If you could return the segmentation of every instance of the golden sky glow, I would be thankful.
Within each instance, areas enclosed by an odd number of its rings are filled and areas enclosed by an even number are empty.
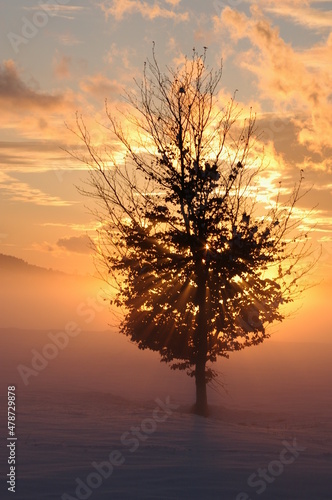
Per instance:
[[[195,45],[199,52],[207,45],[209,66],[215,66],[223,59],[223,77],[219,95],[225,103],[237,89],[236,98],[245,118],[251,107],[257,114],[258,137],[252,157],[263,158],[266,169],[258,187],[260,203],[268,203],[267,193],[274,197],[278,190],[285,194],[289,193],[303,170],[306,188],[313,187],[297,208],[301,215],[314,207],[304,224],[317,251],[322,245],[322,255],[312,280],[326,279],[324,285],[331,293],[332,245],[332,66],[331,2],[307,0],[289,2],[285,0],[206,2],[187,0],[106,0],[99,2],[81,0],[72,6],[70,1],[39,3],[30,0],[23,2],[6,2],[2,7],[0,57],[0,205],[0,252],[22,258],[31,263],[71,272],[93,272],[92,256],[88,246],[88,236],[95,238],[97,223],[84,205],[93,205],[78,194],[75,186],[87,178],[86,169],[63,151],[76,147],[77,141],[65,124],[75,124],[75,112],[82,113],[95,142],[112,146],[112,141],[103,125],[108,125],[103,101],[107,98],[110,111],[122,120],[127,108],[120,95],[134,87],[133,79],[141,77],[144,60],[151,55],[152,41],[156,42],[156,53],[161,64],[178,65]],[[320,284],[307,293],[305,300],[320,296],[322,289]]]

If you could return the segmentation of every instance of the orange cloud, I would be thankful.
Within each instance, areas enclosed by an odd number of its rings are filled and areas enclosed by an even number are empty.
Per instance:
[[[32,249],[37,251],[38,252],[43,252],[50,253],[58,250],[60,249],[56,246],[47,242],[48,241],[44,241],[40,243],[32,243],[31,247]]]
[[[29,144],[34,140],[57,141],[57,150],[63,144],[66,120],[75,115],[77,109],[89,110],[89,104],[86,100],[84,95],[76,92],[69,88],[59,90],[44,92],[40,90],[37,82],[32,78],[26,83],[24,76],[11,59],[0,64],[0,104],[1,110],[0,125],[8,131],[7,136],[18,142],[24,138],[28,138]],[[37,149],[34,160],[41,156]],[[28,159],[22,154],[22,160],[25,164]],[[19,155],[13,150],[16,157]],[[11,149],[9,144],[6,149]]]
[[[61,248],[65,249],[70,252],[81,253],[92,253],[94,249],[94,244],[90,237],[86,235],[82,235],[80,236],[74,236],[65,238],[61,238],[57,241],[57,245]]]
[[[21,78],[13,60],[8,60],[0,64],[0,104],[2,108],[11,109],[14,107],[20,111],[33,108],[48,109],[53,109],[63,103],[64,97],[59,94],[50,94],[38,92],[32,89],[25,84]]]
[[[27,203],[32,203],[36,205],[47,206],[72,206],[75,202],[66,201],[58,197],[49,195],[38,189],[33,188],[26,183],[19,181],[7,173],[3,172],[0,172],[0,190],[9,200]]]
[[[107,17],[111,16],[118,20],[122,20],[126,14],[141,14],[142,17],[151,20],[158,18],[162,18],[173,19],[177,21],[187,21],[189,17],[188,12],[179,13],[161,6],[160,3],[156,2],[152,5],[144,1],[138,0],[112,0],[99,4]],[[173,7],[179,4],[179,0],[167,0],[165,1]]]
[[[109,64],[116,64],[116,63],[127,70],[131,68],[132,64],[131,63],[131,59],[137,59],[136,55],[136,51],[134,47],[128,48],[129,47],[124,48],[120,48],[116,43],[112,43],[110,49],[105,57],[105,61]],[[124,78],[128,79],[133,77],[135,73],[131,74],[131,72],[126,71],[126,74],[121,75],[122,79]]]
[[[56,78],[61,80],[64,79],[69,79],[71,76],[71,65],[72,61],[71,57],[62,55],[59,60],[55,59],[53,66],[54,67],[53,71]]]
[[[83,92],[90,94],[100,100],[102,103],[106,97],[112,97],[117,94],[121,93],[121,87],[116,80],[110,80],[106,77],[100,73],[93,76],[88,77],[80,83],[80,87]]]
[[[27,84],[24,80],[14,61],[8,60],[0,64],[0,103],[2,110],[2,120],[4,111],[9,113],[13,116],[18,115],[21,121],[24,114],[30,115],[32,111],[42,117],[47,117],[47,113],[51,113],[59,114],[65,110],[67,111],[75,109],[79,100],[72,90],[67,90],[64,92],[43,92],[39,90],[37,82],[32,78],[29,79],[31,84]]]
[[[332,74],[332,67],[329,63],[331,55],[331,37],[327,41],[326,45],[317,47],[315,52],[319,51],[320,60],[326,62],[313,70],[308,61],[313,59],[314,49],[297,51],[282,39],[277,28],[272,27],[270,21],[264,17],[256,7],[252,9],[252,17],[248,17],[244,14],[226,7],[223,11],[220,19],[215,19],[216,30],[227,27],[234,42],[247,37],[253,47],[239,56],[240,65],[255,74],[258,79],[258,85],[263,98],[267,98],[273,101],[280,109],[292,111],[294,115],[302,117],[294,120],[299,129],[298,140],[311,150],[319,152],[326,147],[332,148],[332,124],[330,118],[332,114],[331,92]]]
[[[315,9],[311,7],[312,4],[319,3],[314,1],[296,1],[290,2],[287,0],[278,1],[272,0],[268,0],[261,4],[262,8],[266,11],[281,17],[285,17],[292,20],[296,23],[310,29],[331,29],[332,23],[332,10],[325,10]]]

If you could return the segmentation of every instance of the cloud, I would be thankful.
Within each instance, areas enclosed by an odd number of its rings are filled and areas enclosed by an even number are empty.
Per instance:
[[[45,222],[40,224],[41,227],[62,228],[68,228],[72,230],[80,233],[84,232],[86,233],[90,231],[90,232],[94,233],[101,228],[101,223],[98,221],[94,221],[86,222],[82,224],[71,222],[66,221],[65,223],[63,222]]]
[[[33,243],[33,249],[44,252],[54,252],[56,253],[67,252],[83,254],[89,254],[93,252],[95,248],[94,243],[88,235],[82,235],[78,236],[75,236],[59,238],[55,244],[45,241],[37,243]],[[59,227],[66,226],[61,224],[54,224],[54,226]]]
[[[275,1],[277,0],[266,0],[258,5],[266,12],[268,12],[280,17],[284,17],[288,20],[292,20],[295,24],[301,25],[309,29],[322,29],[324,30],[332,28],[332,11],[314,8],[311,7],[317,3],[323,4],[325,2],[317,1],[297,1],[289,2],[289,0]]]
[[[186,21],[190,18],[188,12],[180,13],[161,6],[159,2],[155,2],[154,4],[150,4],[145,1],[139,0],[112,0],[106,1],[100,5],[105,14],[106,18],[113,17],[117,20],[122,20],[126,14],[140,14],[144,19],[153,20],[156,18],[160,18],[173,19],[178,22],[182,21]],[[166,3],[170,4],[172,7],[176,7],[180,2],[176,0],[166,0]]]
[[[241,53],[238,59],[241,66],[256,75],[262,98],[271,100],[279,110],[285,110],[293,113],[293,118],[298,130],[298,138],[299,142],[315,152],[322,152],[324,148],[332,148],[332,124],[330,118],[332,114],[331,88],[332,80],[332,67],[329,63],[331,55],[331,36],[324,45],[316,48],[323,64],[313,70],[308,64],[308,60],[313,60],[314,48],[308,51],[295,49],[281,38],[278,28],[273,27],[270,22],[257,8],[253,8],[251,17],[226,7],[221,14],[221,18],[215,21],[216,30],[227,28],[234,42],[244,38],[249,39],[251,46],[247,51]]]
[[[94,246],[92,241],[89,236],[85,235],[81,235],[76,237],[76,236],[65,238],[61,238],[57,241],[57,245],[62,248],[70,252],[81,253],[89,253],[93,252]]]
[[[69,33],[65,34],[61,34],[58,36],[58,40],[62,45],[69,46],[73,46],[78,45],[83,43],[82,41],[76,38],[73,34]]]
[[[301,55],[302,60],[307,67],[313,70],[323,70],[327,72],[327,73],[331,73],[332,47],[332,31],[328,37],[325,43],[318,44],[302,52]]]
[[[24,7],[24,10],[33,11],[45,11],[51,17],[57,17],[64,18],[70,20],[76,19],[73,15],[75,13],[81,12],[88,9],[86,7],[80,6],[69,6],[61,5],[58,3],[54,4],[44,3],[39,3],[41,4],[29,7]]]
[[[80,83],[80,87],[83,92],[90,94],[95,97],[101,101],[108,97],[114,97],[115,94],[121,93],[121,87],[118,82],[114,80],[110,80],[106,77],[100,73],[93,76],[88,77]]]
[[[11,109],[14,107],[18,110],[26,109],[39,108],[44,110],[53,109],[62,104],[64,99],[62,95],[56,94],[41,93],[28,87],[21,78],[13,60],[7,60],[0,64],[0,104],[2,108]]]
[[[6,136],[17,141],[27,138],[29,142],[36,139],[44,141],[57,141],[58,147],[64,142],[65,120],[75,115],[76,109],[89,109],[89,105],[86,101],[85,96],[67,87],[63,89],[45,92],[40,89],[38,83],[32,76],[21,72],[11,59],[0,64],[0,127],[6,130]],[[62,67],[62,72],[66,68]]]
[[[0,190],[3,194],[5,196],[11,200],[26,203],[30,203],[42,206],[55,206],[59,207],[70,206],[74,204],[74,202],[65,201],[58,197],[49,195],[38,189],[32,188],[29,184],[22,182],[5,172],[0,172]]]
[[[44,241],[40,243],[32,243],[31,247],[33,250],[37,250],[39,252],[46,252],[48,253],[55,252],[60,249],[58,249],[55,245],[51,244],[46,241]]]
[[[110,48],[105,57],[105,61],[109,64],[115,64],[119,65],[127,70],[131,67],[131,60],[136,59],[137,53],[134,47],[126,47],[120,48],[117,44],[113,42]],[[131,78],[134,75],[130,75]],[[127,71],[126,74],[129,72]]]
[[[0,141],[0,165],[2,170],[8,173],[11,170],[17,172],[36,172],[50,170],[54,172],[54,176],[53,180],[61,181],[64,168],[68,171],[73,169],[73,163],[68,154],[60,149],[61,140],[60,134],[63,140],[65,128],[63,124],[62,130],[59,130],[59,140],[53,140],[50,138],[46,141],[41,141],[39,130],[35,131],[37,136],[36,140],[31,140],[31,133],[28,141],[16,139],[18,141]]]
[[[71,71],[70,66],[71,68],[72,61],[71,57],[62,55],[59,60],[55,59],[53,66],[54,67],[53,71],[56,78],[61,80],[64,79],[69,79],[71,76]]]

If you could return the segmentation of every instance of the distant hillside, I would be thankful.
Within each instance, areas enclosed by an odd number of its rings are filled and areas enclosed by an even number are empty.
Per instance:
[[[65,275],[65,273],[51,269],[47,269],[39,266],[32,265],[22,259],[15,257],[10,255],[0,254],[0,272],[5,272],[14,273],[12,272],[29,273],[47,274],[51,273],[53,275]]]
[[[88,275],[71,274],[32,265],[22,259],[7,255],[0,254],[0,327],[27,329],[58,329],[62,330],[69,321],[79,322],[82,329],[93,328],[97,330],[103,330],[108,327],[108,323],[111,319],[109,311],[109,303],[104,300],[103,283],[99,280]]]

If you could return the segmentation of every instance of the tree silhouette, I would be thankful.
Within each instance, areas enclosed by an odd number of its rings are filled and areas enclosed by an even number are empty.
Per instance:
[[[269,336],[265,325],[284,318],[279,306],[292,300],[299,290],[298,282],[312,265],[305,263],[309,250],[306,238],[299,231],[299,222],[293,218],[294,207],[301,197],[302,174],[288,200],[281,202],[280,190],[273,199],[265,199],[266,209],[259,203],[257,181],[263,173],[262,164],[254,155],[255,133],[255,117],[251,114],[240,127],[240,115],[233,99],[223,108],[217,97],[221,74],[221,67],[215,71],[207,69],[205,48],[202,56],[195,52],[179,69],[162,72],[153,49],[152,60],[145,63],[142,82],[126,98],[133,112],[126,117],[131,128],[129,135],[106,107],[114,146],[95,147],[82,118],[78,117],[75,132],[83,141],[89,156],[72,154],[90,166],[89,188],[80,189],[83,193],[96,198],[99,203],[96,214],[100,221],[99,252],[108,271],[109,280],[116,288],[115,304],[123,309],[120,331],[141,348],[159,352],[162,360],[194,377],[196,385],[196,403],[193,411],[204,416],[208,412],[206,384],[217,374],[206,364],[217,360],[217,356],[228,357],[230,352],[261,343]]]

